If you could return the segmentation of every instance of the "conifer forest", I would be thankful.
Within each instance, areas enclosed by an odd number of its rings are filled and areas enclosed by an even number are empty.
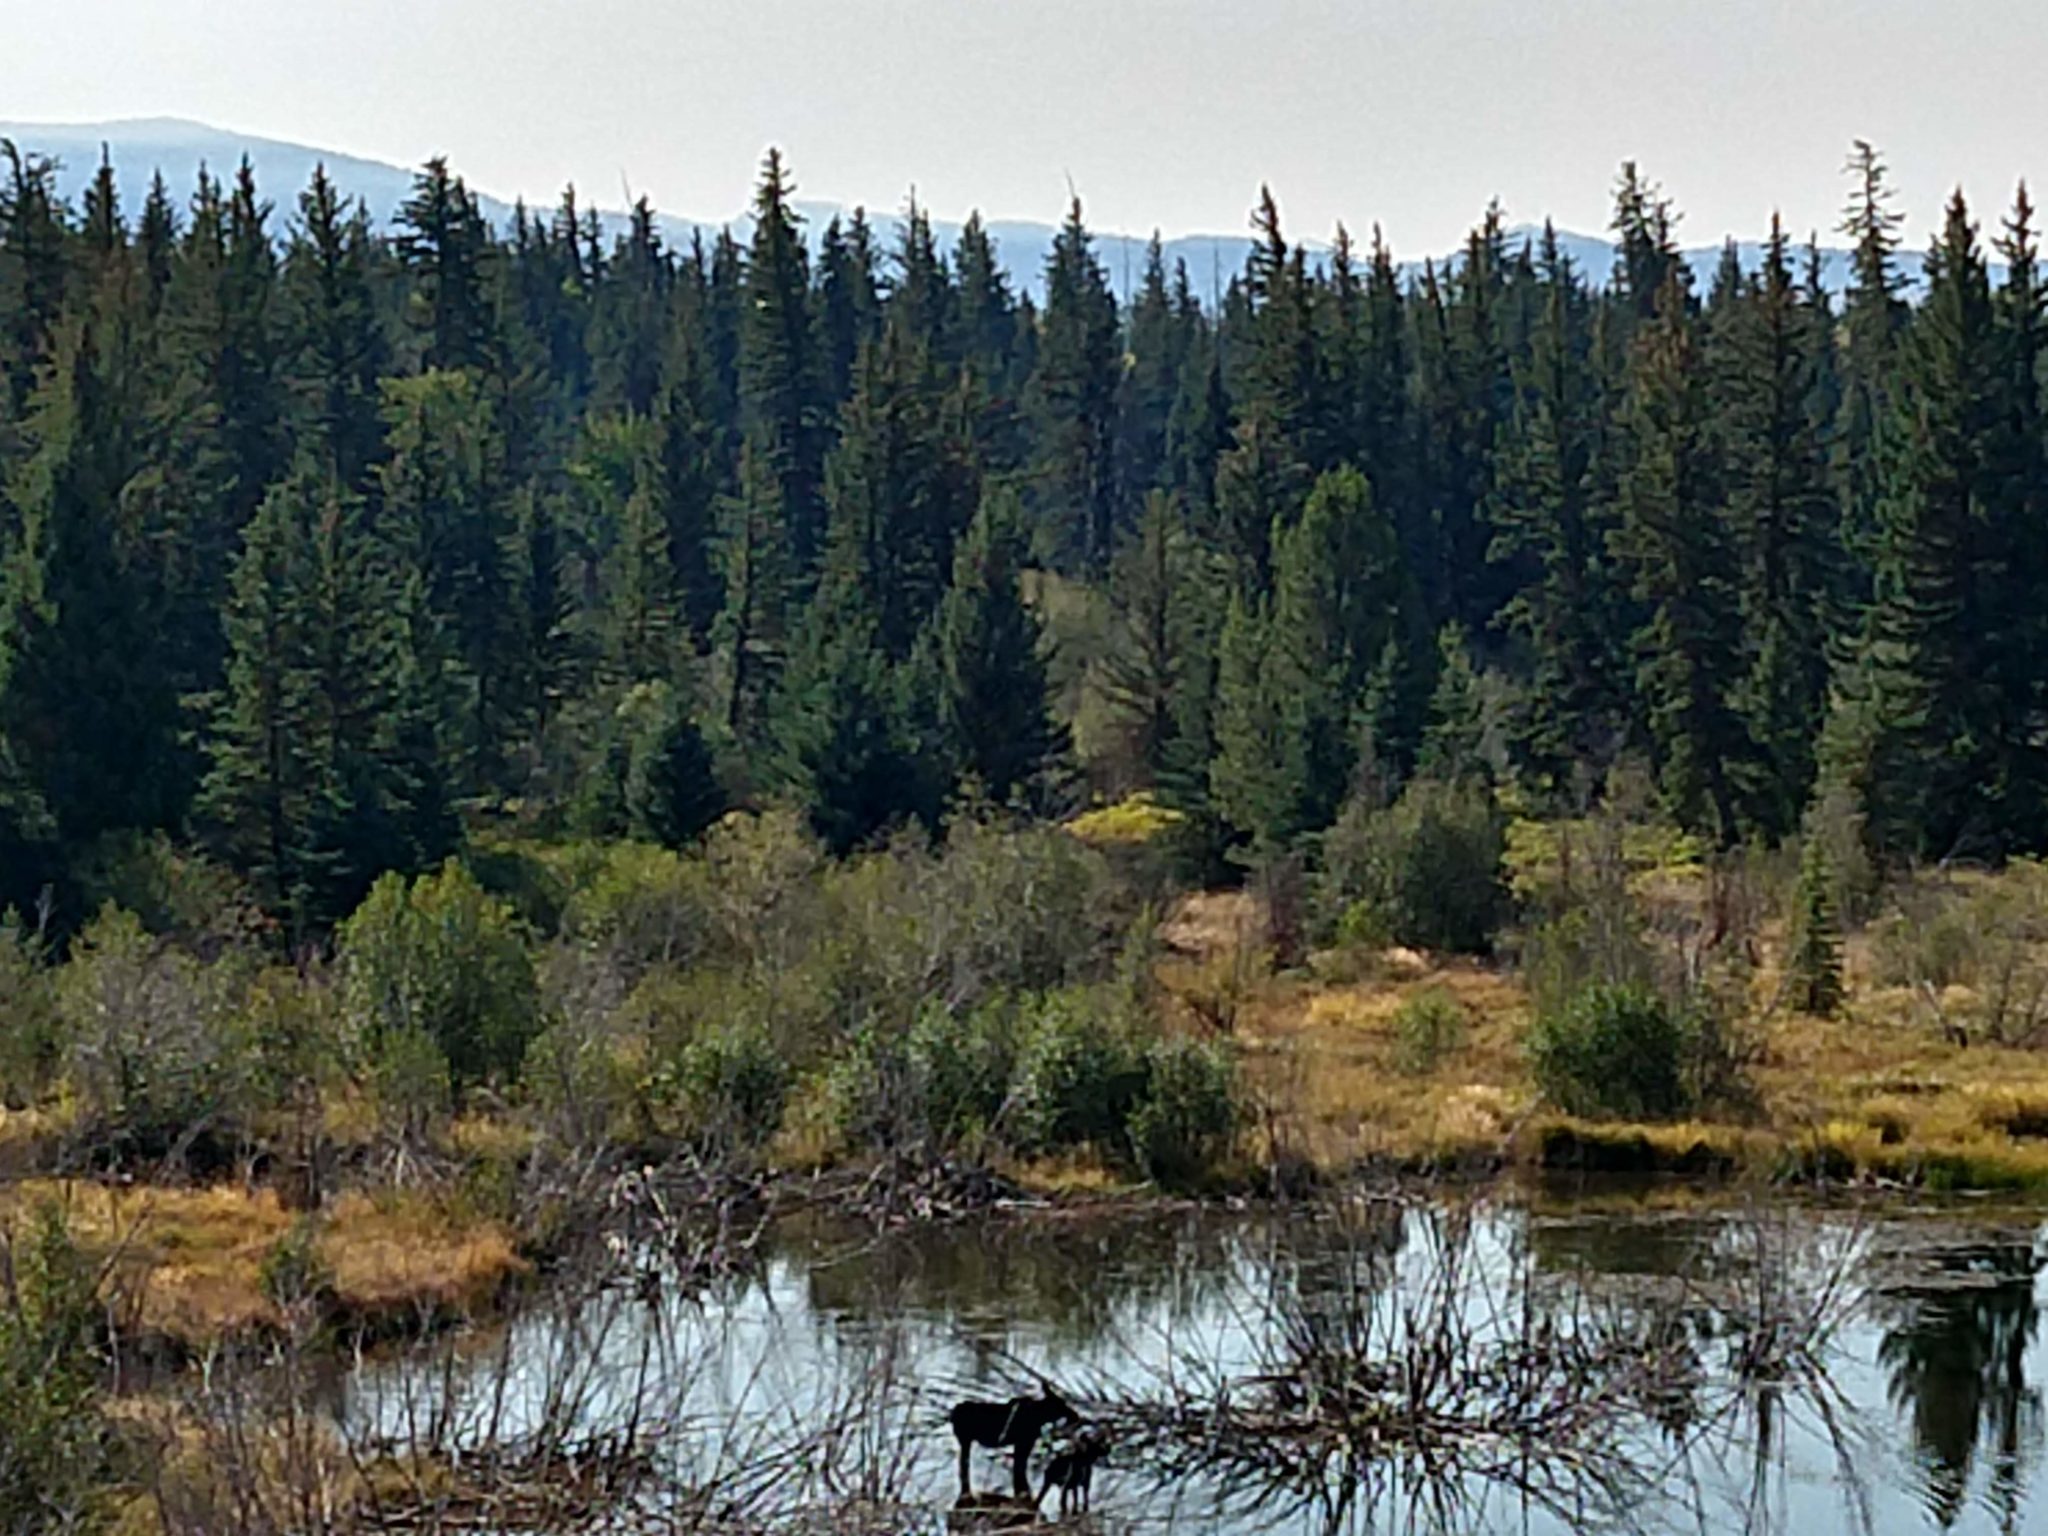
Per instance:
[[[393,232],[380,234],[329,185],[259,189],[248,172],[189,188],[120,188],[106,172],[77,209],[55,202],[49,165],[9,152],[0,203],[0,901],[28,910],[108,837],[163,832],[238,871],[290,936],[326,933],[385,871],[434,867],[482,815],[681,845],[730,806],[786,801],[839,853],[976,806],[1048,817],[1141,789],[1200,823],[1215,853],[1300,846],[1364,786],[1481,772],[1539,804],[1584,805],[1619,759],[1640,757],[1679,824],[1718,846],[1784,839],[1823,791],[1852,795],[1879,860],[2000,855],[2044,842],[2048,441],[2039,367],[2048,332],[2030,201],[1986,219],[1957,196],[1924,254],[1905,250],[1877,154],[1859,149],[1843,228],[1854,241],[1853,283],[1839,301],[1819,289],[1816,257],[1774,226],[1759,270],[1690,271],[1675,252],[1676,211],[1632,165],[1614,187],[1612,272],[1576,271],[1551,240],[1511,242],[1489,211],[1457,258],[1405,279],[1377,239],[1306,253],[1263,196],[1254,255],[1217,295],[1155,258],[1127,306],[1116,302],[1076,202],[1033,302],[1009,281],[977,220],[945,251],[912,205],[890,250],[861,215],[802,229],[780,158],[762,165],[750,237],[665,249],[644,203],[614,237],[574,200],[493,231],[447,165],[429,163]]]

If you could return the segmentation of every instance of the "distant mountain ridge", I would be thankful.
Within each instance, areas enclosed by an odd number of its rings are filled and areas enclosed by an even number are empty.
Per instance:
[[[76,205],[105,152],[116,173],[128,212],[138,208],[152,175],[160,171],[180,203],[188,196],[202,165],[226,177],[247,157],[262,191],[288,219],[298,193],[321,163],[343,194],[360,200],[378,225],[389,224],[410,192],[415,170],[354,155],[225,130],[173,117],[79,124],[0,123],[0,137],[60,161],[59,188]],[[1243,268],[1253,243],[1247,235],[1190,234],[1161,240],[1167,268],[1183,262],[1196,293],[1208,302]],[[985,223],[1013,280],[1024,290],[1039,294],[1056,227],[1043,222],[987,218]],[[1149,236],[1094,230],[1097,249],[1114,290],[1125,298],[1142,278]],[[1560,230],[1559,242],[1582,274],[1604,283],[1614,262],[1613,245],[1604,237]],[[681,247],[700,234],[709,240],[724,223],[743,239],[751,223],[744,213],[728,221],[704,221],[666,213],[657,218],[665,240]],[[1848,279],[1849,252],[1833,247],[1822,248],[1822,280],[1832,293],[1841,293]],[[851,212],[848,205],[811,201],[798,204],[813,238],[833,216]],[[1720,260],[1720,245],[1688,248],[1684,253],[1700,284],[1706,284]],[[500,228],[510,225],[514,204],[473,187],[484,215]],[[901,217],[894,211],[869,210],[885,250],[893,245]],[[961,231],[957,222],[933,220],[934,235],[948,249]],[[1737,246],[1745,269],[1752,271],[1761,259],[1761,242],[1745,241]],[[1509,230],[1512,243],[1540,238],[1541,226],[1530,224]],[[1455,251],[1430,257],[1440,266],[1458,259]],[[1327,250],[1325,243],[1309,239],[1303,243],[1312,254]],[[1411,276],[1423,267],[1420,259],[1402,263]],[[608,226],[624,219],[622,212],[603,212]],[[1906,261],[1907,272],[1917,280],[1917,263]]]

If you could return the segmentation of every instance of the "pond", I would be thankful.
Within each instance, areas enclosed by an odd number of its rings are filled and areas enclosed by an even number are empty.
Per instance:
[[[1007,1398],[1051,1379],[1111,1436],[1084,1528],[1105,1532],[1632,1531],[2048,1531],[2042,1443],[2041,1224],[2027,1212],[1791,1205],[1678,1207],[1612,1195],[1600,1201],[1371,1199],[1289,1210],[1009,1215],[883,1233],[821,1221],[782,1223],[748,1274],[688,1296],[659,1279],[559,1297],[460,1349],[364,1364],[343,1384],[337,1409],[357,1433],[481,1438],[551,1426],[655,1425],[671,1521],[682,1506],[808,1529],[836,1529],[821,1510],[888,1509],[880,1528],[941,1531],[959,1487],[946,1409],[956,1398]],[[976,1449],[971,1472],[977,1490],[1008,1485],[1007,1453]]]

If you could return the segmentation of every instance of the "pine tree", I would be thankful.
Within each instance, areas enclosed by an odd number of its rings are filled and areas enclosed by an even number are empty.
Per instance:
[[[643,197],[635,203],[625,232],[602,279],[594,285],[588,349],[592,358],[591,410],[645,416],[652,414],[663,379],[673,270],[659,234],[652,204]]]
[[[1191,340],[1189,329],[1176,309],[1168,287],[1162,245],[1156,232],[1148,245],[1142,284],[1131,308],[1126,329],[1130,365],[1123,371],[1117,416],[1119,427],[1117,477],[1120,499],[1134,506],[1142,506],[1148,493],[1163,486],[1167,472],[1168,423],[1180,390],[1180,378]]]
[[[510,600],[513,578],[509,493],[503,477],[502,446],[489,401],[471,372],[431,371],[413,378],[385,381],[384,404],[388,458],[380,473],[382,531],[402,560],[420,574],[423,597],[438,632],[445,634],[466,700],[458,735],[476,779],[487,782],[495,773],[510,726],[508,714],[519,668]]]
[[[314,433],[331,454],[344,486],[365,490],[382,442],[379,383],[391,362],[374,286],[377,257],[366,214],[345,204],[321,165],[299,201],[299,220],[288,245],[281,278],[279,344],[286,387],[294,402],[294,423],[300,434]]]
[[[2038,574],[2048,569],[2048,414],[2043,405],[2043,365],[2048,352],[2048,294],[2044,294],[2031,198],[2023,181],[1996,247],[2006,266],[2006,277],[1993,302],[2002,377],[1996,386],[2002,419],[1996,431],[1999,460],[1992,485],[1994,534],[2004,546],[2002,571],[1984,599],[1987,649],[1996,693],[1997,737],[2006,749],[1999,773],[2007,785],[2007,820],[2014,845],[2037,849],[2048,842],[2048,768],[2037,745],[2048,722],[2048,610],[2037,589]]]
[[[1022,400],[1028,355],[1021,344],[1030,334],[1030,322],[1020,318],[1020,308],[993,242],[977,212],[964,225],[952,258],[956,282],[955,341],[979,454],[990,473],[1009,473],[1026,462]]]
[[[787,569],[799,590],[808,590],[822,551],[825,521],[822,491],[826,433],[821,395],[822,377],[810,316],[808,263],[780,152],[769,151],[754,204],[755,227],[745,280],[745,305],[738,362],[744,431],[773,533],[785,546]]]
[[[633,835],[677,850],[690,844],[726,810],[726,801],[708,745],[674,689],[658,685],[638,713],[630,743],[624,797]]]
[[[1195,691],[1205,681],[1217,635],[1213,584],[1204,580],[1206,558],[1190,539],[1179,507],[1167,493],[1155,491],[1147,499],[1145,512],[1111,569],[1109,590],[1117,621],[1109,644],[1095,660],[1089,677],[1117,733],[1124,787],[1157,791],[1186,766],[1189,746],[1200,746],[1199,733],[1188,732]]]
[[[186,788],[187,768],[177,744],[176,682],[157,643],[160,598],[146,554],[121,515],[120,497],[138,462],[132,394],[135,361],[126,328],[127,307],[117,286],[62,323],[22,427],[23,457],[7,493],[19,521],[0,550],[0,736],[12,745],[15,763],[68,845],[113,828],[152,828],[171,824]]]
[[[1950,202],[1942,238],[1927,255],[1927,299],[1904,338],[1888,429],[1883,498],[1879,501],[1875,591],[1864,642],[1871,738],[1865,778],[1871,829],[1882,852],[1945,856],[1960,846],[1997,847],[2011,782],[2002,770],[2020,746],[2007,738],[1998,697],[1999,662],[1991,637],[2011,552],[2011,527],[1998,514],[2005,488],[1998,483],[2004,424],[1997,404],[2002,371],[1988,276],[1961,194]]]
[[[272,490],[245,532],[224,621],[230,648],[227,685],[215,707],[209,736],[210,766],[200,800],[200,818],[232,861],[252,878],[270,908],[288,916],[298,935],[320,932],[350,912],[378,875],[388,868],[419,869],[446,850],[448,825],[424,847],[409,842],[407,833],[440,819],[441,798],[431,784],[421,784],[405,754],[407,720],[401,691],[411,666],[392,567],[363,522],[361,505],[328,467],[304,457]]]
[[[695,649],[707,644],[723,598],[716,568],[718,507],[729,478],[727,423],[720,421],[710,356],[701,332],[703,294],[693,287],[682,287],[669,318],[669,340],[654,417],[658,433],[663,502],[668,531],[668,558],[677,610]]]
[[[1064,732],[1051,717],[1039,621],[1025,604],[1018,578],[1021,548],[1016,504],[1001,494],[984,499],[954,558],[951,582],[933,622],[942,721],[959,780],[997,806],[1007,806],[1029,795],[1065,749]]]
[[[749,443],[742,451],[738,492],[727,504],[721,560],[726,596],[714,643],[725,664],[724,723],[728,734],[743,743],[753,741],[767,723],[768,701],[776,688],[786,655],[792,609],[792,589],[787,552],[777,517],[780,505],[773,480]]]
[[[1732,583],[1733,555],[1718,510],[1713,457],[1706,436],[1703,375],[1680,267],[1670,268],[1654,316],[1637,331],[1622,425],[1625,462],[1619,481],[1619,517],[1610,539],[1644,614],[1635,636],[1638,687],[1667,797],[1682,825],[1709,831],[1725,845],[1739,835],[1732,770],[1743,754],[1745,739],[1729,699],[1739,669],[1739,641]]]
[[[1423,728],[1414,683],[1431,672],[1413,656],[1417,617],[1395,530],[1373,505],[1369,484],[1358,470],[1346,467],[1320,477],[1296,524],[1275,530],[1274,587],[1270,608],[1238,598],[1224,627],[1218,683],[1216,793],[1225,815],[1263,850],[1276,851],[1331,822],[1366,748],[1412,747]]]
[[[784,781],[795,794],[818,838],[835,854],[845,854],[906,819],[936,820],[937,802],[929,744],[917,738],[908,690],[912,669],[892,665],[878,643],[872,612],[859,585],[831,572],[802,620],[775,705],[774,728],[775,757]]]
[[[1707,352],[1729,527],[1741,567],[1736,596],[1746,651],[1743,677],[1733,694],[1754,748],[1738,766],[1746,821],[1773,839],[1790,834],[1811,786],[1829,672],[1822,628],[1839,545],[1822,426],[1815,413],[1823,335],[1815,331],[1813,311],[1796,288],[1782,225],[1775,218],[1756,280],[1738,281],[1724,308],[1710,313]]]
[[[600,681],[618,689],[671,677],[679,657],[680,613],[665,503],[661,434],[656,424],[640,416],[589,419],[571,471],[580,492],[584,554],[594,565],[596,601],[594,644]]]
[[[854,390],[843,415],[841,442],[828,466],[832,561],[855,573],[872,595],[879,643],[893,660],[904,659],[948,586],[956,543],[973,515],[980,489],[963,423],[949,419],[948,399],[923,343],[892,316],[881,342],[864,350],[857,366]]]
[[[1501,613],[1504,625],[1527,650],[1530,698],[1518,748],[1538,777],[1561,787],[1576,764],[1597,763],[1612,753],[1620,725],[1610,641],[1602,620],[1613,611],[1594,466],[1603,402],[1593,360],[1591,301],[1552,229],[1546,226],[1539,265],[1543,304],[1518,378],[1517,397],[1496,461],[1490,518],[1496,529],[1492,558],[1528,573]]]
[[[1893,210],[1887,168],[1879,153],[1866,141],[1856,140],[1846,170],[1856,184],[1839,230],[1852,239],[1851,272],[1842,320],[1840,413],[1834,429],[1835,475],[1843,505],[1842,524],[1846,551],[1863,578],[1851,584],[1857,604],[1867,601],[1869,574],[1875,563],[1884,460],[1888,449],[1883,437],[1895,413],[1889,397],[1897,344],[1908,310],[1900,294],[1906,282],[1895,261],[1903,217]]]
[[[0,160],[5,162],[6,179],[0,186],[0,339],[0,370],[4,370],[5,396],[0,399],[0,427],[23,416],[40,367],[50,358],[63,308],[66,288],[66,237],[55,188],[55,166],[46,158],[21,151],[13,142],[0,137]]]
[[[879,338],[881,322],[878,261],[871,229],[861,208],[856,208],[844,228],[836,215],[821,236],[817,277],[816,324],[822,355],[827,400],[836,405],[846,400],[852,388],[855,362],[862,346]]]
[[[436,156],[416,177],[412,194],[399,210],[396,250],[414,280],[408,319],[420,338],[422,366],[433,370],[488,369],[493,362],[494,320],[490,307],[487,269],[496,255],[491,237],[474,198],[460,178],[451,175],[444,160]]]
[[[1031,416],[1036,439],[1035,472],[1036,545],[1053,563],[1065,570],[1095,572],[1107,565],[1118,534],[1114,456],[1116,406],[1121,364],[1116,304],[1076,198],[1072,203],[1048,259],[1042,333],[1031,389]]]
[[[1269,601],[1259,594],[1233,591],[1219,639],[1214,708],[1215,752],[1210,763],[1210,794],[1217,811],[1232,826],[1248,836],[1260,857],[1278,856],[1309,828],[1302,806],[1305,795],[1290,754],[1292,721],[1275,685]]]

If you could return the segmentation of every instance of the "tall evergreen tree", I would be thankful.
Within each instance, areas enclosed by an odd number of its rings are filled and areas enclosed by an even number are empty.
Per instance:
[[[1076,197],[1053,244],[1046,272],[1046,298],[1037,366],[1032,377],[1031,414],[1037,441],[1033,483],[1037,525],[1035,542],[1046,557],[1064,569],[1094,572],[1106,565],[1116,540],[1115,415],[1121,364],[1116,304]]]
[[[1707,434],[1704,373],[1687,300],[1684,267],[1670,267],[1654,313],[1633,342],[1628,399],[1623,409],[1618,518],[1610,539],[1626,571],[1643,615],[1634,637],[1637,686],[1665,792],[1681,824],[1709,831],[1726,845],[1739,834],[1734,782],[1746,740],[1730,699],[1739,670],[1739,630],[1733,586],[1733,550],[1718,510],[1714,460]]]
[[[1754,752],[1738,764],[1746,821],[1774,839],[1794,832],[1815,771],[1814,746],[1822,721],[1828,675],[1823,630],[1838,544],[1822,422],[1815,417],[1820,359],[1828,338],[1815,330],[1813,310],[1797,290],[1782,224],[1774,217],[1760,272],[1753,281],[1741,280],[1724,313],[1712,317],[1707,360],[1730,536],[1741,565],[1736,597],[1744,640],[1744,674],[1732,697],[1747,725]]]
[[[364,490],[382,442],[379,383],[392,362],[375,289],[376,255],[367,217],[360,206],[346,205],[321,165],[299,201],[299,219],[287,248],[281,280],[279,346],[298,431],[314,435],[331,455],[344,486]]]
[[[2002,515],[2006,490],[1999,481],[2005,428],[1998,405],[2002,372],[1988,275],[1967,208],[1959,193],[1950,202],[1942,236],[1927,255],[1927,300],[1904,338],[1891,415],[1883,499],[1879,502],[1875,591],[1865,638],[1870,738],[1865,789],[1871,828],[1886,852],[1943,856],[1959,848],[1997,849],[2014,782],[2011,764],[2024,747],[2001,707],[1995,617],[2011,554],[2011,525]]]
[[[934,640],[939,670],[942,720],[960,777],[996,805],[1008,805],[1027,795],[1065,748],[1064,734],[1051,717],[1039,624],[1024,601],[1017,574],[1022,552],[1015,504],[1001,495],[985,498],[955,556],[951,583],[934,620]]]
[[[788,178],[778,151],[768,152],[754,204],[754,231],[745,280],[745,305],[738,362],[744,431],[775,536],[785,545],[788,571],[801,590],[809,585],[824,544],[823,465],[827,432],[822,403],[822,377],[810,312],[808,262]]]
[[[429,369],[489,368],[492,359],[495,325],[489,297],[488,269],[496,251],[476,201],[461,179],[451,174],[443,158],[429,160],[415,180],[412,194],[399,209],[396,250],[414,280],[407,318],[420,339],[422,365]]]

